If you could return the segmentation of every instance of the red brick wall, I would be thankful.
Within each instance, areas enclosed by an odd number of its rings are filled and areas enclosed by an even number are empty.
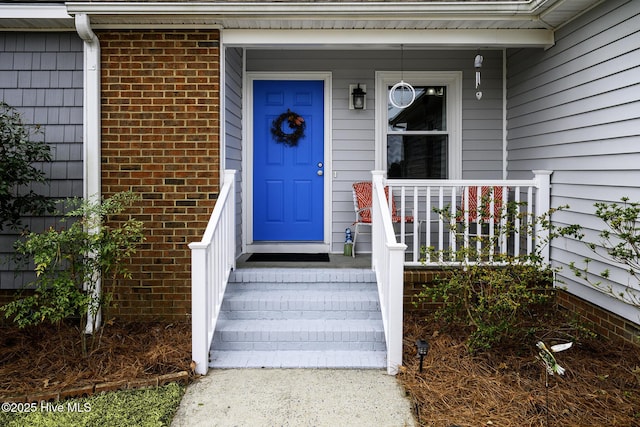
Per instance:
[[[593,331],[608,338],[612,338],[616,337],[628,341],[640,344],[640,327],[627,320],[563,290],[558,290],[557,295],[557,300],[560,305],[576,315]]]
[[[428,269],[406,269],[404,273],[404,312],[417,312],[435,309],[438,303],[425,301],[420,302],[417,296],[423,289],[423,287],[439,278],[443,278],[450,274],[445,271]]]
[[[186,320],[191,311],[190,253],[187,244],[200,239],[213,208],[219,187],[219,34],[217,30],[206,31],[190,30],[163,31],[142,30],[97,32],[101,42],[102,62],[102,190],[105,197],[121,191],[132,190],[141,196],[143,200],[130,212],[144,223],[146,241],[130,262],[131,280],[105,281],[104,288],[114,293],[115,307],[108,313],[119,318]]]

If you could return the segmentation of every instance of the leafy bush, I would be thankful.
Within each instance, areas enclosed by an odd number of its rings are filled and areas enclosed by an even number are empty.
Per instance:
[[[604,222],[605,227],[599,233],[600,243],[584,242],[599,260],[612,261],[621,266],[636,283],[640,283],[640,202],[630,202],[628,197],[622,197],[620,203],[594,203],[596,216]],[[623,292],[616,292],[608,280],[610,276],[610,269],[605,269],[597,274],[602,280],[592,278],[589,269],[589,264],[593,261],[590,257],[583,260],[586,267],[580,268],[574,262],[570,263],[570,268],[576,276],[583,279],[591,286],[611,296],[634,306],[640,309],[640,292],[634,290],[631,286],[627,286]],[[584,241],[584,235],[579,233],[578,238]]]
[[[463,268],[448,268],[452,274],[425,286],[418,296],[419,301],[437,301],[439,305],[435,313],[435,318],[445,320],[449,325],[472,326],[472,331],[467,342],[468,349],[471,353],[489,349],[506,338],[519,339],[523,334],[532,332],[532,326],[526,319],[531,317],[530,309],[553,302],[552,270],[531,264],[508,263],[502,266],[473,264]]]
[[[479,215],[501,224],[494,236],[482,235],[472,237],[468,243],[455,251],[437,251],[432,248],[424,249],[430,258],[454,261],[442,265],[449,274],[427,285],[418,295],[418,302],[438,302],[434,318],[445,320],[448,324],[471,327],[472,331],[467,343],[470,352],[489,349],[507,338],[520,338],[532,331],[532,325],[526,320],[534,307],[551,303],[554,297],[553,286],[554,270],[544,263],[540,252],[554,237],[574,233],[576,226],[558,228],[553,226],[550,219],[552,213],[567,206],[554,209],[536,218],[528,218],[520,207],[525,203],[508,202],[503,208],[496,208],[498,218],[486,212]],[[547,240],[537,239],[534,252],[526,255],[502,253],[496,250],[505,238],[512,237],[517,223],[521,226],[520,234],[533,234],[536,223],[549,232]],[[451,209],[447,207],[441,210],[434,209],[450,224]],[[455,217],[463,217],[462,212],[457,211]],[[451,230],[464,235],[464,230]],[[481,205],[490,205],[486,199]]]
[[[46,174],[35,166],[40,162],[48,162],[52,160],[49,146],[41,141],[34,141],[33,137],[39,132],[39,128],[25,125],[20,115],[16,110],[0,100],[0,166],[0,230],[7,226],[15,229],[21,225],[21,218],[28,214],[40,215],[54,211],[53,202],[45,196],[37,193],[29,186],[33,183],[43,183],[47,182]]]
[[[24,241],[18,241],[15,246],[17,255],[22,261],[33,260],[36,280],[27,287],[31,292],[27,295],[19,294],[19,298],[0,308],[20,327],[47,322],[54,324],[73,316],[78,316],[82,326],[89,314],[94,322],[91,329],[96,330],[95,320],[101,308],[108,306],[110,297],[97,286],[101,277],[109,275],[114,278],[118,276],[130,277],[125,262],[136,250],[136,246],[144,240],[141,222],[131,218],[123,222],[117,227],[110,226],[108,220],[115,215],[120,214],[139,197],[130,192],[117,194],[99,203],[92,201],[68,200],[67,205],[70,211],[64,215],[60,229],[51,228],[41,233],[30,233]],[[85,335],[81,326],[82,349],[85,357],[88,349]],[[96,333],[93,338],[89,349],[93,347]]]

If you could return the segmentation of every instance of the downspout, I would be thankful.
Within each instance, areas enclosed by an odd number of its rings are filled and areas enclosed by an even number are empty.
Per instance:
[[[99,201],[101,196],[101,122],[100,117],[101,111],[100,98],[100,46],[98,38],[92,30],[90,24],[90,17],[86,14],[76,14],[75,19],[76,31],[84,42],[83,63],[83,194],[84,200],[92,200]],[[95,318],[90,308],[87,317],[87,322],[85,333],[90,334],[94,332],[94,327],[99,327],[101,322],[101,311],[95,312]],[[99,278],[93,291],[94,297],[98,297],[100,293],[101,283]]]

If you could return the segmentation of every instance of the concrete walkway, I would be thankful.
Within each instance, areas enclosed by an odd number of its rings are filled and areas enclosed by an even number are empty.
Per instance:
[[[411,426],[415,425],[410,401],[406,397],[403,389],[396,379],[381,370],[282,369],[281,369],[231,369],[227,370],[210,370],[209,374],[189,385],[171,427],[216,426],[236,426],[240,427],[283,426],[380,427]]]

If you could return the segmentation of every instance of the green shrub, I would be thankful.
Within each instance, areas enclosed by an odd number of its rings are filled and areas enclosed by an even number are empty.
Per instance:
[[[469,244],[454,251],[437,251],[432,248],[423,249],[429,258],[443,260],[443,268],[449,272],[445,277],[425,286],[417,296],[418,303],[438,302],[434,318],[444,320],[450,325],[461,327],[472,327],[467,343],[468,351],[473,352],[489,349],[506,339],[520,339],[536,329],[531,323],[533,309],[551,303],[554,297],[553,286],[554,269],[544,263],[541,252],[553,237],[574,233],[577,226],[555,228],[549,219],[552,213],[567,206],[554,209],[536,218],[528,217],[520,208],[524,203],[508,202],[505,207],[497,209],[499,217],[495,219],[501,226],[493,236],[484,235],[470,238]],[[499,253],[499,242],[504,238],[513,237],[517,217],[519,221],[521,234],[532,235],[537,223],[548,232],[548,239],[536,239],[533,253],[525,255]],[[450,206],[440,210],[435,209],[447,223],[452,223]],[[484,212],[481,216],[494,220],[493,214]],[[483,199],[482,206],[489,206],[488,199]],[[456,212],[456,218],[462,217],[462,212]],[[451,230],[461,234],[465,231]]]
[[[95,322],[101,309],[108,306],[110,298],[99,286],[100,277],[130,277],[125,262],[136,250],[137,245],[144,240],[141,222],[130,218],[113,228],[109,223],[109,219],[120,214],[139,197],[130,192],[117,193],[112,197],[101,202],[73,200],[66,202],[70,210],[64,215],[59,228],[51,228],[41,233],[30,233],[25,239],[16,243],[16,253],[22,262],[33,261],[36,280],[27,286],[28,293],[19,293],[17,299],[0,308],[20,327],[46,322],[56,324],[70,317],[79,316],[83,356],[95,345],[95,333],[88,347],[83,326],[88,314],[94,322],[90,327],[93,332],[96,328]]]
[[[594,254],[597,259],[616,263],[624,269],[635,284],[640,283],[640,202],[630,202],[628,197],[623,197],[620,204],[616,203],[595,203],[595,215],[604,222],[604,227],[599,233],[600,241],[596,243],[592,242],[584,242]],[[594,276],[590,275],[589,264],[594,260],[586,257],[583,268],[578,267],[575,262],[570,262],[570,268],[576,276],[580,278],[593,287],[611,296],[635,307],[640,309],[640,292],[635,290],[632,286],[627,285],[623,291],[615,291],[609,279],[611,270],[605,269]],[[584,241],[584,235],[579,234],[577,238]]]
[[[48,181],[44,172],[36,166],[40,163],[52,161],[50,147],[44,142],[34,137],[40,132],[38,126],[28,126],[23,123],[22,118],[16,110],[0,100],[0,160],[0,214],[0,231],[6,226],[16,230],[21,224],[21,218],[27,214],[40,215],[52,212],[54,208],[52,200],[43,195],[37,193],[31,188],[31,183],[44,183]]]
[[[437,321],[441,319],[452,325],[465,327],[470,326],[472,330],[467,343],[470,352],[490,349],[505,339],[519,339],[525,334],[532,332],[529,315],[533,308],[552,302],[554,297],[552,281],[552,271],[533,264],[509,263],[503,266],[474,264],[461,268],[450,268],[451,274],[424,287],[418,296],[419,301],[436,301],[440,303],[434,314]]]

